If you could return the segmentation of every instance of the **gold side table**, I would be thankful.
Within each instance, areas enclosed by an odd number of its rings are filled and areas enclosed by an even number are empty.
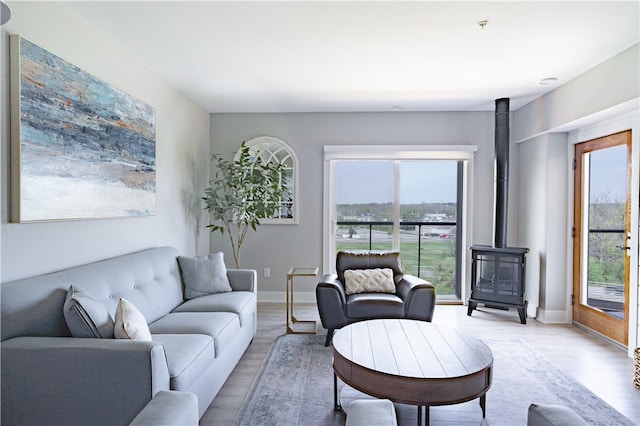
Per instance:
[[[317,276],[318,271],[318,267],[292,267],[287,275],[286,301],[287,319],[287,325],[286,329],[287,334],[315,334],[317,329],[317,322],[314,320],[298,320],[294,314],[294,277],[299,276]]]

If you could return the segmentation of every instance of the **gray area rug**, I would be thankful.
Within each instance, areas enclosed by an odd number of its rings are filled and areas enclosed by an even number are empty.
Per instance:
[[[492,386],[487,395],[487,416],[484,420],[477,400],[461,404],[431,408],[430,415],[431,425],[526,425],[527,410],[530,403],[564,404],[571,408],[593,425],[635,425],[633,423],[565,373],[545,360],[541,355],[521,340],[485,340],[494,353],[494,369]],[[345,413],[333,411],[333,388],[332,347],[323,347],[325,335],[284,335],[277,338],[270,350],[234,422],[238,426],[259,425],[343,425],[345,420]],[[400,425],[415,425],[417,413],[416,407],[396,404]],[[348,402],[354,398],[368,397],[338,382],[338,387],[342,394],[341,401],[348,412]]]

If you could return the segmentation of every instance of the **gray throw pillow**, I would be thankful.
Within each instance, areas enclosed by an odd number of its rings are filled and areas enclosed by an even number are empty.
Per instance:
[[[63,309],[64,316],[69,329],[73,337],[96,338],[114,338],[114,322],[108,311],[106,306],[87,291],[71,285],[68,290]]]
[[[178,259],[185,288],[185,299],[190,299],[209,294],[228,292],[232,291],[227,275],[227,271],[222,252],[217,252],[205,256],[191,257],[179,256]]]

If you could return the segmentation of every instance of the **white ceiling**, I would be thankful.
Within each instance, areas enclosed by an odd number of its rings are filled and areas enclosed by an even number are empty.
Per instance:
[[[514,110],[640,41],[639,0],[622,2],[600,1],[503,1],[391,2],[230,1],[94,1],[65,3],[65,7],[75,11],[91,25],[130,51],[158,75],[210,112],[429,111],[466,111],[493,110],[495,98],[509,97]],[[545,77],[557,77],[556,85],[541,86],[537,83]],[[490,21],[483,30],[477,23],[482,20]]]

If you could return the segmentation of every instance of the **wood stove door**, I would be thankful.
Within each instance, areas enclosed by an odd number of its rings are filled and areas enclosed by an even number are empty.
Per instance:
[[[628,342],[629,319],[630,209],[631,132],[627,131],[575,145],[574,209],[573,310],[573,320],[626,346]]]

